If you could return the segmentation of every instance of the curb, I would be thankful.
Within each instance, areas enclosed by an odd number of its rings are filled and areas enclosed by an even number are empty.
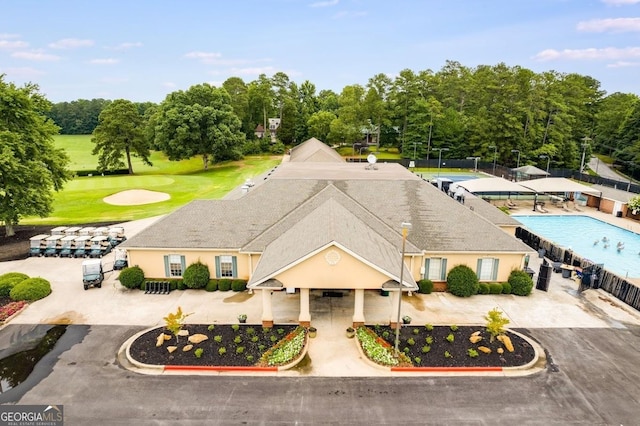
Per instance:
[[[395,367],[393,366],[389,367],[378,364],[369,359],[363,351],[356,336],[355,342],[361,357],[369,365],[380,370],[401,373],[416,373],[426,375],[429,373],[452,373],[463,376],[467,373],[471,375],[474,373],[501,373],[506,376],[520,376],[531,375],[543,371],[546,367],[546,355],[544,349],[536,342],[527,336],[514,330],[508,330],[508,332],[517,335],[531,345],[534,350],[535,354],[534,358],[528,363],[521,366],[507,367],[495,366],[497,367]]]
[[[305,330],[305,342],[303,349],[298,357],[287,364],[279,366],[220,366],[166,365],[146,364],[136,360],[131,356],[130,351],[131,344],[140,336],[150,331],[160,328],[159,325],[142,330],[135,334],[124,342],[119,349],[118,354],[124,354],[127,362],[135,368],[130,367],[121,362],[122,366],[130,370],[144,374],[181,373],[206,373],[237,372],[235,373],[249,372],[270,373],[287,370],[296,366],[306,355],[308,351],[309,341],[308,333]]]

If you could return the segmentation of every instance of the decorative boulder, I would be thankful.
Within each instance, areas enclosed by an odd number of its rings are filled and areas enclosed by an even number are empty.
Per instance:
[[[177,351],[177,346],[168,346],[167,349],[169,353],[173,353],[176,349]]]
[[[208,336],[207,336],[203,334],[195,334],[190,336],[189,335],[188,341],[193,344],[197,344],[208,339]]]
[[[191,350],[193,347],[194,346],[190,344],[185,346],[184,346],[182,350],[183,352],[187,352]]]

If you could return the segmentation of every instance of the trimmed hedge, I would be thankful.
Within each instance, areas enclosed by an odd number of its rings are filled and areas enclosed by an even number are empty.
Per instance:
[[[205,288],[206,291],[209,292],[213,292],[218,290],[218,280],[214,279],[210,279]]]
[[[502,293],[505,294],[511,294],[511,285],[509,282],[505,282],[503,283],[502,284]]]
[[[510,274],[508,281],[511,286],[511,294],[522,296],[526,296],[530,294],[533,287],[533,281],[531,277],[527,272],[520,270],[513,270]]]
[[[231,290],[232,282],[232,280],[228,279],[221,279],[219,280],[218,281],[218,289],[221,291],[227,291]]]
[[[490,283],[489,286],[489,293],[492,294],[502,294],[503,290],[503,285],[500,283]]]
[[[15,272],[11,272],[0,275],[0,297],[10,297],[10,292],[14,286],[23,281],[29,278],[29,276],[23,273]]]
[[[466,265],[457,265],[448,272],[447,279],[447,284],[449,292],[460,297],[469,297],[478,293],[479,287],[479,281],[474,271]]]
[[[232,291],[237,292],[241,292],[246,290],[247,281],[245,280],[240,279],[236,279],[232,281],[231,287]]]
[[[423,279],[419,281],[418,282],[419,289],[418,292],[422,294],[430,294],[433,290],[434,285],[432,281],[429,279]]]
[[[210,273],[208,267],[204,264],[199,261],[197,261],[186,268],[183,275],[183,280],[186,287],[192,289],[199,289],[204,288],[208,284],[210,277]]]
[[[477,295],[478,294],[485,295],[485,294],[489,294],[490,292],[489,284],[487,283],[479,283],[479,287]]]
[[[11,289],[10,294],[11,299],[18,301],[34,301],[39,300],[47,296],[52,292],[49,280],[41,278],[30,278],[21,281]]]
[[[140,289],[143,284],[145,279],[143,270],[138,266],[131,266],[123,269],[120,273],[118,279],[124,287],[131,289]]]

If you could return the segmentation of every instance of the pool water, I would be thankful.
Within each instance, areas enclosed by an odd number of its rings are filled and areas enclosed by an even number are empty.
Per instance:
[[[604,268],[621,277],[627,277],[636,278],[640,277],[640,235],[627,230],[588,216],[574,215],[551,215],[521,216],[515,215],[511,216],[520,222],[529,230],[565,248],[569,248],[575,253],[598,264],[604,264]],[[617,248],[618,243],[622,243],[625,247],[619,251]]]

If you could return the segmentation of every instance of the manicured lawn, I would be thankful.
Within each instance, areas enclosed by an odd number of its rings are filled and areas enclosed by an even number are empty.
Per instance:
[[[137,158],[134,167],[135,176],[123,175],[78,177],[66,183],[63,190],[55,195],[53,214],[46,218],[28,217],[21,220],[21,224],[44,225],[61,225],[111,221],[116,222],[134,220],[169,213],[181,206],[195,199],[213,199],[220,198],[249,178],[254,178],[280,163],[281,156],[250,156],[240,161],[223,163],[209,167],[207,171],[203,170],[201,157],[177,162],[168,161],[161,152],[153,152],[151,158],[154,166],[146,166]],[[163,202],[134,206],[113,206],[102,201],[104,197],[129,189],[143,189],[168,193],[172,198]],[[56,141],[63,148],[71,147],[69,154],[72,160],[72,170],[77,165],[85,170],[96,168],[97,160],[90,155],[90,136],[84,136],[60,136]],[[74,147],[74,144],[83,148]]]

